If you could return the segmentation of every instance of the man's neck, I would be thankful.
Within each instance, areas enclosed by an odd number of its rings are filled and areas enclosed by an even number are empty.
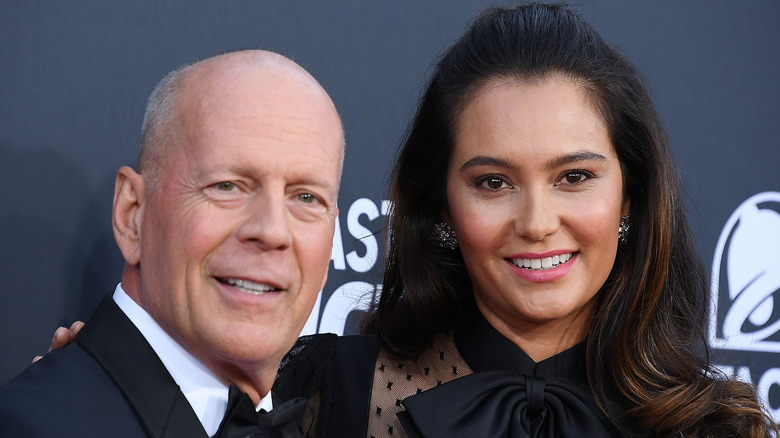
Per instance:
[[[209,435],[214,435],[226,410],[229,383],[220,378],[217,374],[179,344],[162,329],[146,311],[125,292],[120,283],[114,294],[114,300],[121,309],[146,339],[183,393]],[[267,393],[265,397],[260,397],[255,389],[253,401],[259,408],[272,410],[271,393]]]

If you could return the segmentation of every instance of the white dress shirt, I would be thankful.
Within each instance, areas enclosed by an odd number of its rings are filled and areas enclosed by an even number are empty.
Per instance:
[[[116,288],[113,298],[115,302],[142,334],[151,346],[183,393],[209,436],[213,436],[218,429],[227,408],[228,392],[228,386],[215,376],[211,371],[167,334],[153,319],[150,315],[126,294],[119,283]],[[269,412],[272,408],[271,392],[258,403],[257,410],[264,409]]]

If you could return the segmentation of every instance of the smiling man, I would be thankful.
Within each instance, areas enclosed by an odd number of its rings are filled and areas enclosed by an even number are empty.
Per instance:
[[[273,401],[270,392],[281,358],[295,342],[326,279],[337,210],[336,205],[343,153],[343,133],[338,113],[327,94],[311,75],[289,59],[266,51],[244,51],[217,56],[170,73],[153,92],[146,111],[139,171],[122,166],[116,180],[113,214],[114,235],[126,262],[119,286],[99,306],[72,346],[50,353],[0,390],[0,436],[226,436],[232,426],[222,421],[230,394],[245,397],[229,403],[269,409],[274,405],[295,423],[282,435],[275,431],[258,432],[245,424],[240,436],[296,436],[295,413],[304,407]]]

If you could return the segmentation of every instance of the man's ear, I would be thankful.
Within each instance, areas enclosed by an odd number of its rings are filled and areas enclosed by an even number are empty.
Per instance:
[[[130,167],[124,166],[117,173],[114,196],[112,221],[115,238],[127,264],[136,266],[140,261],[140,238],[143,218],[145,187],[145,179]]]

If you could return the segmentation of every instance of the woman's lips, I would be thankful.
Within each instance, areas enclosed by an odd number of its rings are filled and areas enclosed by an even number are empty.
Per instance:
[[[558,254],[549,257],[533,258],[528,258],[522,257],[506,259],[514,273],[524,280],[535,283],[540,283],[558,280],[564,276],[571,270],[577,259],[578,252]]]
[[[521,268],[536,270],[543,269],[550,269],[566,263],[573,257],[573,253],[566,253],[549,257],[537,258],[514,258],[510,259],[513,264],[518,267]]]

